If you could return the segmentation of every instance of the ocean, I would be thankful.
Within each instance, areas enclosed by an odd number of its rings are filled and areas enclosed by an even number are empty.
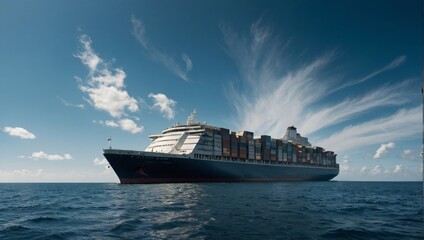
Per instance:
[[[423,206],[423,182],[342,182],[332,181],[330,182],[283,182],[261,183],[215,183],[181,184],[125,185],[113,183],[0,183],[0,239],[177,239],[377,239],[424,239]]]

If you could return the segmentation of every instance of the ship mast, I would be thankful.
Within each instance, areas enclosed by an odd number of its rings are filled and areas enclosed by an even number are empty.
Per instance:
[[[193,111],[187,119],[187,125],[191,125],[195,124],[196,120],[196,109],[193,110]]]

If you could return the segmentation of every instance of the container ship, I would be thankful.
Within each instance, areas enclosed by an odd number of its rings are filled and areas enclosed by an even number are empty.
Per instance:
[[[222,182],[256,182],[279,181],[329,181],[339,174],[339,166],[336,162],[336,154],[331,151],[325,151],[323,148],[311,145],[306,137],[302,137],[294,126],[288,127],[283,138],[275,139],[265,134],[255,138],[253,132],[245,131],[239,131],[235,132],[195,121],[195,110],[189,117],[186,124],[177,124],[164,130],[161,134],[150,135],[151,143],[144,151],[125,150],[109,148],[103,150],[103,154],[117,175],[121,184],[154,183]]]

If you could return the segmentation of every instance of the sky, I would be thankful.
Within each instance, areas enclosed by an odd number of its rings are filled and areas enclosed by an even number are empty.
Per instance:
[[[0,82],[3,90],[0,96],[0,182],[120,182],[102,155],[102,149],[108,148],[109,138],[114,149],[144,150],[149,144],[149,134],[156,134],[176,123],[183,123],[195,108],[199,121],[233,130],[251,130],[258,136],[264,134],[279,138],[283,136],[287,127],[294,125],[311,143],[336,153],[341,173],[334,179],[341,181],[422,181],[423,167],[422,155],[423,111],[421,90],[423,73],[423,1],[377,1],[301,1],[297,0],[259,1],[188,0],[130,1],[1,0],[0,5]]]

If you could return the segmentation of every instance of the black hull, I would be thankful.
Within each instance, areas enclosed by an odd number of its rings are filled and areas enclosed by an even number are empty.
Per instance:
[[[177,183],[200,182],[258,182],[281,181],[327,181],[332,179],[339,174],[339,168],[297,165],[277,164],[261,164],[242,161],[209,160],[195,159],[183,156],[156,153],[116,150],[105,150],[104,155],[119,178],[122,184],[141,183]]]

